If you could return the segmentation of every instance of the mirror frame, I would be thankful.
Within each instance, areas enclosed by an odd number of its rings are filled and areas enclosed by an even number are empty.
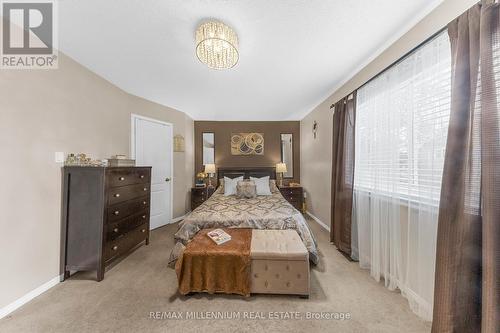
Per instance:
[[[204,160],[205,162],[204,155],[204,135],[207,134],[212,134],[213,136],[213,146],[214,144],[213,153],[213,162],[215,165],[215,132],[202,132],[202,146],[201,144],[202,152],[202,159],[201,163],[203,167],[205,165]]]
[[[283,154],[282,139],[282,135],[290,135],[291,137],[291,163],[292,165],[291,176],[285,176],[285,174],[283,174],[283,178],[286,179],[293,179],[294,177],[294,144],[293,133],[280,133],[280,148],[281,162],[283,162]],[[289,171],[286,173],[290,173]]]

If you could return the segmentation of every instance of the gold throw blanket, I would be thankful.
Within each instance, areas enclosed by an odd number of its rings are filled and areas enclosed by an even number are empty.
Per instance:
[[[181,256],[177,261],[175,267],[179,285],[179,290],[181,294],[185,295],[191,292],[199,292],[237,294],[246,296],[250,296],[250,250],[252,229],[225,228],[224,231],[231,235],[232,239],[224,244],[217,245],[206,234],[213,229],[206,229],[199,231],[195,237],[187,244],[186,248]]]

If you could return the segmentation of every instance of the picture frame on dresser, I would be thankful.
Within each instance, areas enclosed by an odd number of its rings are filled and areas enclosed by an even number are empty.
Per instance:
[[[149,245],[149,229],[151,186],[151,167],[96,167],[64,166],[63,171],[63,191],[61,225],[61,265],[62,281],[68,278],[73,271],[96,271],[96,280],[101,281],[104,277],[106,267],[144,244]]]

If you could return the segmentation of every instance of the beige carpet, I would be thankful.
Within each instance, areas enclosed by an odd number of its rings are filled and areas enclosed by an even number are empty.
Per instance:
[[[311,270],[311,299],[302,299],[292,296],[269,296],[261,295],[245,298],[237,296],[209,295],[180,296],[176,290],[176,278],[174,270],[166,267],[166,261],[173,245],[172,236],[177,225],[169,226],[153,231],[151,245],[142,247],[108,271],[100,284],[90,279],[90,274],[79,273],[48,291],[0,321],[0,332],[187,332],[192,331],[215,332],[357,332],[430,332],[430,324],[421,320],[411,312],[406,300],[397,293],[389,291],[370,277],[368,272],[360,269],[357,263],[347,261],[328,241],[328,233],[314,222],[308,220],[317,238],[322,256],[320,265]],[[349,312],[352,318],[348,320],[321,319],[311,320],[304,319],[308,312]],[[219,311],[235,318],[239,313],[240,319],[186,319],[187,313],[200,315],[207,311]],[[183,319],[150,319],[150,312],[165,312],[167,317],[173,310],[181,313]],[[275,312],[299,312],[300,319],[277,319],[282,315]],[[265,319],[249,319],[250,316]],[[271,320],[268,312],[273,312]]]

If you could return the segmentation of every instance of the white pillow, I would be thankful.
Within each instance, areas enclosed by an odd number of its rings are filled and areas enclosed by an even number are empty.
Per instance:
[[[224,177],[224,195],[226,196],[235,195],[237,192],[237,185],[238,181],[242,181],[243,180],[243,176],[232,179],[227,177]]]
[[[272,195],[270,188],[270,176],[260,178],[250,177],[250,180],[254,181],[256,185],[256,189],[257,195]]]

